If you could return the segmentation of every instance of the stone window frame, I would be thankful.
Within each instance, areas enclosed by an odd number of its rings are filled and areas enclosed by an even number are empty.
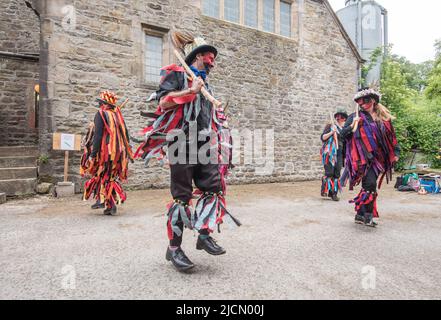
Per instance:
[[[240,0],[236,0],[237,2],[237,13],[234,9],[235,14],[237,14],[237,21],[227,19],[227,17],[225,17],[226,12],[228,8],[227,7],[227,3],[229,3],[231,1],[235,2],[233,1],[235,0],[223,0],[224,2],[224,12],[223,10],[225,20],[228,21],[232,22],[239,23],[241,19],[241,10],[240,5],[241,7],[241,2]],[[233,9],[232,7],[231,9]]]
[[[273,33],[277,33],[278,35],[278,32],[276,32],[276,19],[277,13],[276,15],[277,8],[276,1],[272,0],[262,0],[263,7],[262,8],[262,30],[266,32]],[[272,15],[268,14],[266,9],[271,9],[272,11]],[[267,5],[269,5],[272,7],[267,7]]]
[[[258,10],[259,4],[258,6],[259,0],[244,0],[243,15],[243,24],[248,27],[253,28],[257,28],[258,26]],[[256,24],[254,25],[249,24],[247,23],[246,4],[249,2],[247,1],[251,1],[255,2],[256,6],[255,9],[255,15],[252,20],[256,19],[252,22]]]
[[[228,22],[228,23],[237,24],[247,28],[249,28],[263,32],[273,34],[284,38],[293,39],[298,31],[298,8],[295,4],[299,5],[299,0],[274,0],[274,9],[275,13],[274,22],[274,32],[267,31],[263,29],[263,19],[264,14],[263,10],[264,4],[264,0],[257,0],[258,4],[257,12],[257,28],[249,25],[245,24],[245,0],[239,0],[240,19],[239,23],[233,22],[226,20],[224,16],[225,8],[225,0],[218,0],[219,4],[219,17],[214,17],[205,13],[204,10],[204,0],[200,0],[200,6],[202,15],[212,18],[217,19]],[[280,15],[280,4],[282,1],[291,5],[291,36],[289,37],[281,34]]]
[[[280,15],[279,19],[280,23],[280,27],[279,31],[280,35],[287,37],[292,37],[293,35],[293,25],[294,21],[293,14],[294,1],[280,1],[279,15]],[[287,11],[289,15],[289,22],[290,24],[288,29],[289,31],[289,36],[287,35],[282,34],[282,3],[290,6],[290,10],[288,11]]]
[[[142,24],[142,30],[143,34],[142,39],[142,78],[143,84],[149,86],[154,87],[158,86],[159,82],[149,81],[146,77],[146,62],[145,64],[146,56],[146,35],[162,38],[162,60],[161,67],[165,66],[171,63],[172,60],[170,56],[171,48],[171,44],[169,38],[169,34],[170,30],[162,27],[144,24]]]

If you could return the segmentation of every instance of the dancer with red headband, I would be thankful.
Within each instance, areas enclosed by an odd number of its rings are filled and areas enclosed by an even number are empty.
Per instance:
[[[359,116],[355,113],[350,115],[346,122],[341,134],[342,138],[346,140],[346,159],[345,170],[342,179],[344,186],[349,179],[349,186],[350,190],[361,183],[362,188],[359,194],[350,202],[355,204],[355,209],[357,213],[355,217],[355,222],[359,224],[364,224],[367,226],[374,227],[378,224],[373,219],[379,217],[377,206],[377,180],[379,189],[384,178],[389,182],[392,178],[392,172],[394,165],[399,159],[400,149],[392,122],[394,118],[386,107],[380,103],[381,95],[375,89],[364,88],[357,93],[354,98],[360,109]]]

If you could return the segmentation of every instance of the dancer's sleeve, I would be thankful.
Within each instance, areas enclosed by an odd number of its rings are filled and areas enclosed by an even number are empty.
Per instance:
[[[183,90],[184,84],[184,73],[180,72],[172,71],[168,74],[167,74],[159,86],[159,90],[156,91],[157,97],[156,95],[156,100],[159,102],[162,97],[166,96],[170,92]]]
[[[328,124],[325,128],[321,136],[322,143],[323,142],[325,142],[324,137],[324,135],[328,134],[331,130],[331,125]]]
[[[394,149],[394,152],[395,156],[399,158],[401,154],[401,148],[399,144],[397,144]]]
[[[394,151],[394,155],[399,158],[401,154],[401,149],[400,144],[399,144],[396,136],[396,132],[394,127],[391,121],[392,134],[393,134]]]
[[[100,114],[98,111],[95,116],[94,122],[95,128],[93,143],[93,148],[92,152],[90,156],[93,158],[95,158],[100,149],[101,145],[101,140],[102,140],[104,124]]]
[[[345,140],[350,137],[352,136],[352,127],[351,127],[354,117],[355,114],[351,114],[348,118],[343,127],[340,133],[340,139]]]

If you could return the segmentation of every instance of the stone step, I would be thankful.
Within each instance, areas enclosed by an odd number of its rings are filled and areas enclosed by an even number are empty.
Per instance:
[[[8,196],[13,196],[28,195],[35,194],[35,188],[37,183],[37,179],[35,178],[33,179],[18,179],[4,180],[0,180],[0,192],[4,192]]]
[[[0,157],[22,156],[33,156],[38,157],[39,153],[38,147],[34,146],[3,146],[1,147],[0,148]]]
[[[36,167],[37,157],[33,156],[10,156],[8,157],[0,157],[0,168],[7,168],[26,167]]]
[[[36,178],[37,176],[37,168],[35,167],[17,167],[13,168],[0,168],[0,179],[6,180],[19,179],[27,179]]]

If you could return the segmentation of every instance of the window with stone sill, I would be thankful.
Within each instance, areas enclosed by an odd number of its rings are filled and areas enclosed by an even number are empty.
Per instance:
[[[224,16],[225,20],[237,23],[241,22],[240,21],[240,0],[224,0]]]
[[[266,31],[275,33],[275,1],[273,0],[263,0],[263,30]]]
[[[218,18],[219,16],[220,6],[219,8],[220,3],[219,0],[203,0],[203,13],[209,16]]]
[[[250,27],[257,28],[258,26],[258,0],[244,0],[244,23],[245,25]]]
[[[163,66],[163,37],[147,34],[145,36],[145,78],[146,82],[159,83],[160,79],[160,70]]]
[[[286,37],[292,37],[293,15],[293,10],[294,0],[202,0],[202,11],[205,15],[232,22],[237,23],[263,31],[279,34]]]
[[[287,2],[281,1],[280,4],[280,34],[287,37],[291,37],[291,28],[292,24],[291,23],[292,19],[291,15],[292,9],[292,4]]]

